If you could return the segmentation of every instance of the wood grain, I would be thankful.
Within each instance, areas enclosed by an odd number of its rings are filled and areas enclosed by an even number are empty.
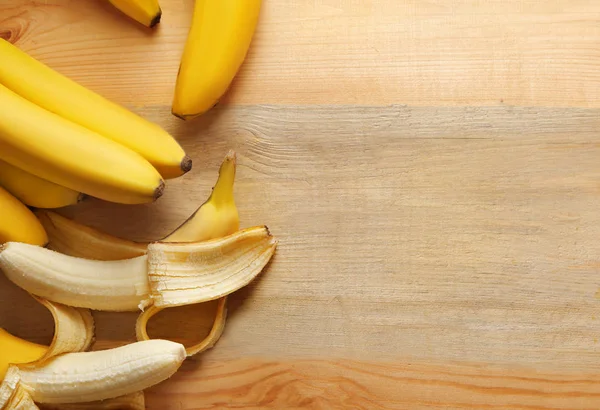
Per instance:
[[[396,1],[288,0],[284,1],[265,1],[260,23],[249,58],[228,97],[230,104],[326,104],[497,105],[501,104],[600,107],[600,76],[598,72],[600,33],[600,4],[594,0],[515,0]],[[165,0],[163,4],[163,21],[155,34],[130,22],[111,8],[105,0],[0,0],[0,32],[46,63],[109,97],[130,105],[161,105],[171,101],[176,73],[190,21],[193,1]]]
[[[222,158],[233,147],[239,155],[236,195],[243,227],[266,223],[281,242],[275,258],[256,282],[231,297],[229,320],[223,337],[214,349],[187,362],[173,379],[147,392],[149,409],[270,408],[355,409],[595,409],[600,408],[600,263],[598,202],[600,197],[600,91],[597,75],[600,3],[586,0],[415,1],[266,1],[252,53],[223,104],[197,121],[185,123],[169,115],[174,78],[193,3],[181,0],[162,0],[164,19],[155,35],[123,18],[103,0],[0,0],[0,33],[55,68],[167,128],[194,159],[194,171],[169,183],[161,201],[147,206],[122,206],[91,200],[60,212],[92,226],[136,240],[156,240],[180,224],[208,196]],[[47,342],[52,335],[52,318],[28,296],[0,276],[0,326],[32,341]],[[187,322],[179,312],[167,312],[153,324],[155,334],[192,343],[204,336],[210,323],[211,309],[192,305]],[[97,313],[97,350],[133,341],[136,314]]]

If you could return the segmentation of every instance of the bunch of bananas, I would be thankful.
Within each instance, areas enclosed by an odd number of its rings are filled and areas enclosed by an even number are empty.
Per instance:
[[[50,211],[38,209],[34,216],[44,229],[49,242],[47,248],[19,242],[10,242],[0,245],[0,268],[8,279],[27,291],[51,311],[55,321],[55,335],[50,346],[42,346],[18,338],[0,328],[0,409],[35,409],[38,402],[46,408],[69,408],[69,403],[78,403],[77,408],[143,408],[143,390],[168,378],[176,372],[186,357],[197,354],[213,346],[222,334],[225,325],[227,296],[251,282],[263,269],[273,256],[277,243],[266,227],[261,226],[240,230],[238,213],[233,194],[236,165],[236,153],[230,152],[222,163],[218,179],[208,200],[184,223],[165,239],[152,243],[138,243],[115,237],[83,225]],[[168,340],[150,339],[147,332],[148,321],[161,310],[191,304],[203,304],[212,301],[218,303],[212,330],[203,341],[188,347]],[[87,352],[93,340],[94,326],[89,309],[111,311],[142,311],[135,326],[138,342],[109,350]]]
[[[241,230],[233,192],[236,169],[236,153],[230,152],[222,163],[212,195],[187,221],[164,239],[151,243],[138,243],[118,238],[80,224],[48,210],[73,205],[88,196],[122,204],[151,203],[163,194],[166,179],[179,177],[192,169],[192,161],[175,139],[161,127],[104,98],[37,61],[7,41],[0,38],[0,222],[0,269],[9,280],[29,293],[52,313],[56,331],[50,346],[37,345],[17,337],[0,328],[0,410],[37,409],[38,403],[46,409],[144,409],[143,390],[172,376],[187,357],[212,348],[224,331],[228,295],[249,284],[267,266],[278,244],[264,225]],[[177,79],[172,114],[184,119],[196,117],[215,105],[228,88],[245,57],[258,20],[261,0],[197,0],[191,27]],[[148,321],[162,310],[191,304],[216,310],[211,331],[203,340],[189,347],[166,339],[150,339],[147,330]],[[105,351],[89,351],[94,339],[94,322],[90,310],[141,311],[136,326],[137,342]],[[157,0],[109,0],[114,6],[149,28],[159,23],[162,14]]]

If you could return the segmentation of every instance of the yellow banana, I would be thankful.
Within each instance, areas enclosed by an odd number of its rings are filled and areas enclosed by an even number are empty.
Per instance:
[[[0,84],[0,155],[0,159],[39,177],[80,192],[109,201],[128,204],[151,202],[163,194],[164,184],[158,172],[141,156],[127,148],[98,134],[46,110],[19,96]],[[90,107],[86,107],[80,111],[88,111]]]
[[[0,160],[0,186],[3,187],[26,205],[38,208],[58,208],[76,204],[86,196],[72,190],[53,183],[40,178]]]
[[[192,23],[185,47],[177,79],[172,110],[174,115],[183,119],[189,119],[204,113],[216,104],[229,87],[245,58],[257,24],[261,4],[261,0],[196,0]]]
[[[17,199],[5,190],[0,187],[0,244],[9,241],[29,243],[29,244],[43,246],[48,242],[48,238],[44,229],[33,213],[23,204]]]
[[[192,163],[176,140],[159,126],[140,117],[121,106],[111,102],[90,90],[67,78],[26,54],[5,40],[0,39],[0,83],[26,99],[39,106],[129,148],[147,159],[161,174],[164,178],[173,178],[181,175],[191,169]],[[2,102],[1,107],[11,107]],[[90,146],[89,151],[95,150]]]
[[[108,0],[112,5],[131,18],[144,25],[151,28],[157,25],[160,21],[162,14],[161,9],[157,0]]]

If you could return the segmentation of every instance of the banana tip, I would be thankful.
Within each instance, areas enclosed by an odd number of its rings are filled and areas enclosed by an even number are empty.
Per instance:
[[[225,158],[226,161],[233,161],[235,162],[237,158],[236,152],[233,150],[229,150]]]
[[[78,194],[77,203],[85,201],[85,200],[90,197],[87,194],[81,193],[79,195]]]
[[[159,9],[158,13],[157,13],[151,21],[149,27],[152,28],[153,28],[160,23],[162,15],[162,10]]]
[[[181,162],[180,166],[182,171],[185,173],[189,172],[192,168],[192,159],[188,156],[186,155]]]
[[[165,182],[162,180],[161,179],[159,186],[155,189],[153,197],[154,200],[156,200],[162,196],[164,192],[165,186]]]

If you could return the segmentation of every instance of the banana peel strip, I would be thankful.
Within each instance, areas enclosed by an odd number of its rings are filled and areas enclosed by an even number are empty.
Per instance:
[[[37,408],[28,393],[21,388],[19,372],[21,368],[35,368],[43,366],[46,361],[60,354],[74,352],[81,352],[89,349],[94,340],[94,320],[89,310],[70,307],[35,297],[34,298],[48,309],[53,317],[55,329],[54,336],[50,346],[46,353],[37,361],[21,365],[11,365],[8,370],[4,379],[0,385],[0,409],[14,410],[19,409]]]
[[[148,276],[150,284],[150,298],[142,302],[142,306],[172,307],[211,301],[228,295],[247,285],[258,276],[274,254],[278,242],[270,233],[265,225],[242,230],[223,238],[208,241],[191,243],[151,243],[148,248]]]
[[[34,212],[49,236],[48,248],[66,255],[88,259],[109,261],[116,260],[129,259],[145,255],[148,243],[139,243],[115,237],[95,229],[76,222],[52,211],[38,210]]]
[[[186,353],[188,357],[192,356],[205,351],[213,347],[217,342],[223,333],[225,326],[227,314],[227,296],[219,298],[216,313],[212,328],[208,335],[200,342],[186,348]],[[155,306],[151,306],[138,317],[136,324],[136,332],[137,340],[142,341],[151,339],[147,332],[147,326],[150,319],[165,308]]]

